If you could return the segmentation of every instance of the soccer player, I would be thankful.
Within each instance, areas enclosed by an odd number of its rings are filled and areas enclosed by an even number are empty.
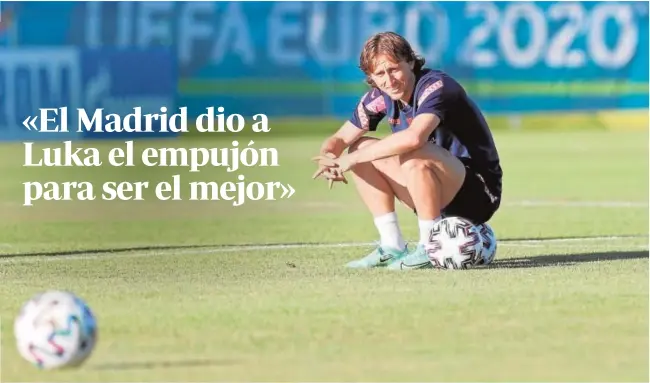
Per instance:
[[[477,225],[488,221],[499,208],[502,190],[502,172],[499,156],[491,133],[483,115],[461,85],[446,73],[424,67],[425,60],[415,54],[409,43],[400,35],[390,32],[373,35],[365,44],[360,56],[360,66],[370,87],[358,103],[350,119],[343,124],[337,132],[323,142],[319,156],[313,158],[320,166],[313,178],[321,176],[329,180],[331,188],[333,182],[348,182],[344,174],[350,171],[359,195],[372,215],[380,237],[379,247],[369,254],[346,265],[352,268],[368,268],[386,266],[393,270],[406,270],[432,267],[424,248],[433,225],[444,216],[458,216],[470,220]],[[418,244],[411,252],[407,249],[395,211],[396,198],[417,213],[420,235]],[[367,132],[376,130],[378,125],[385,117],[393,132],[384,138],[364,137]]]

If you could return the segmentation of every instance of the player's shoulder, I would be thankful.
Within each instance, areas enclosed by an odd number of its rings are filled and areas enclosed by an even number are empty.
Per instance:
[[[374,113],[384,113],[387,109],[389,104],[388,97],[389,96],[377,88],[372,88],[363,94],[360,100],[359,105],[363,105],[369,112]]]
[[[442,93],[446,90],[456,90],[460,88],[460,84],[451,76],[444,71],[425,68],[423,68],[416,84],[415,94],[418,101],[418,105],[431,94],[437,91]]]
[[[418,78],[417,84],[424,84],[438,81],[456,82],[456,80],[448,73],[441,70],[426,68],[422,68]]]
[[[418,78],[416,85],[416,90],[423,91],[429,88],[442,88],[446,86],[458,86],[458,82],[451,76],[444,71],[425,68],[423,68]]]

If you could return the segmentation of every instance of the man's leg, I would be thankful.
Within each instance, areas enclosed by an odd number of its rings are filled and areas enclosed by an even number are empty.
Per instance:
[[[405,183],[416,209],[421,228],[420,243],[424,242],[434,222],[440,218],[441,212],[454,198],[462,186],[466,173],[465,166],[459,159],[452,155],[445,149],[436,145],[429,144],[417,150],[400,157],[401,169],[405,179]]]
[[[445,149],[436,145],[428,144],[421,148],[400,156],[399,161],[404,184],[408,191],[418,216],[418,221],[420,232],[419,243],[415,250],[403,259],[397,260],[389,265],[389,269],[413,269],[431,266],[429,261],[424,246],[428,240],[430,231],[440,218],[442,210],[453,200],[463,184],[466,174],[465,166],[458,158],[452,155]]]
[[[401,232],[395,210],[395,199],[398,198],[410,206],[414,206],[405,186],[394,180],[399,177],[401,172],[399,158],[394,157],[368,163],[358,164],[351,169],[353,180],[358,193],[373,217],[374,223],[380,235],[380,247],[364,258],[349,263],[347,267],[363,268],[387,265],[392,260],[406,255],[406,245]],[[349,151],[351,152],[375,143],[378,139],[367,137],[363,137],[350,147]]]
[[[423,244],[428,240],[429,232],[441,214],[441,210],[451,202],[462,185],[465,177],[465,168],[461,161],[446,150],[436,145],[428,144],[418,150],[402,155],[356,165],[351,169],[357,190],[365,204],[376,219],[391,216],[395,218],[388,220],[394,223],[386,232],[398,233],[401,238],[395,214],[395,197],[417,212],[420,230],[420,239],[417,249],[406,258],[404,268],[417,268],[428,266]],[[349,149],[353,151],[375,143],[378,139],[363,137]],[[401,268],[399,260],[403,257],[393,257],[393,267]],[[380,225],[376,223],[381,234]]]

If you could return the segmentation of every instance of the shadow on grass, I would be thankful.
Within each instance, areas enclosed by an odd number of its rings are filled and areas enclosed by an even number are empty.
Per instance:
[[[62,251],[40,251],[30,252],[0,253],[0,258],[31,257],[48,257],[82,255],[106,255],[124,253],[148,251],[166,251],[179,250],[202,249],[245,250],[271,250],[275,248],[327,247],[338,247],[342,244],[328,243],[296,242],[294,243],[258,243],[236,244],[227,244],[183,245],[139,246],[96,249],[85,249]],[[498,241],[501,242],[523,242],[530,241],[541,242],[561,240],[578,240],[601,239],[601,236],[585,236],[583,237],[557,237],[535,238],[505,238]],[[647,235],[618,235],[617,238],[647,238]],[[348,243],[349,247],[358,246],[371,246],[373,243]]]
[[[89,368],[96,370],[125,370],[148,369],[175,368],[205,367],[214,366],[227,366],[234,365],[236,362],[232,360],[208,359],[184,359],[186,360],[164,361],[131,361],[125,362],[107,363],[95,365]]]
[[[497,260],[485,268],[491,269],[498,268],[526,268],[541,267],[566,266],[589,262],[625,260],[649,258],[649,250],[641,251],[618,251],[590,253],[569,254],[557,255],[544,255],[528,257],[512,258]]]
[[[224,248],[237,247],[237,245],[226,245],[222,246],[208,245],[177,245],[175,246],[141,246],[117,248],[91,249],[69,250],[70,251],[36,252],[12,253],[0,254],[0,258],[29,257],[52,257],[61,256],[84,255],[106,255],[123,253],[147,251],[156,251],[192,249],[213,248],[226,247]]]

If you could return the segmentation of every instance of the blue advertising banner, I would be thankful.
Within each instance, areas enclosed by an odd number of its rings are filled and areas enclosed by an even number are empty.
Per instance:
[[[22,125],[26,117],[38,114],[39,108],[56,108],[67,107],[68,138],[79,136],[76,125],[78,120],[77,108],[85,108],[89,114],[96,108],[104,108],[104,114],[117,113],[124,115],[133,111],[133,106],[141,106],[143,112],[159,113],[162,105],[172,110],[175,106],[175,95],[177,83],[175,60],[171,52],[164,48],[142,50],[84,49],[69,47],[0,49],[0,138],[4,140],[41,139],[66,139],[66,133],[46,134],[35,135]],[[97,138],[98,134],[83,131],[81,135]]]
[[[201,113],[208,106],[224,106],[227,113],[282,115],[348,115],[365,88],[358,64],[359,53],[364,41],[375,32],[392,30],[404,35],[427,60],[429,66],[445,70],[460,80],[483,108],[490,112],[510,112],[636,108],[648,108],[648,2],[38,2],[5,2],[4,8],[13,13],[12,36],[4,38],[17,46],[68,46],[88,48],[144,49],[163,45],[173,49],[179,77],[178,88],[179,103],[187,105],[194,114]]]
[[[112,49],[84,50],[81,55],[81,82],[84,86],[84,107],[89,111],[103,108],[102,115],[117,114],[122,117],[135,113],[134,107],[140,108],[139,113],[143,116],[148,113],[152,114],[175,113],[175,96],[177,81],[175,60],[172,53],[167,49],[154,48],[146,51],[129,49],[125,50]],[[174,136],[172,132],[160,132],[161,120],[153,120],[151,128],[156,133],[105,132],[83,131],[82,136],[92,138],[147,137]],[[141,117],[141,126],[145,127],[145,117]]]

